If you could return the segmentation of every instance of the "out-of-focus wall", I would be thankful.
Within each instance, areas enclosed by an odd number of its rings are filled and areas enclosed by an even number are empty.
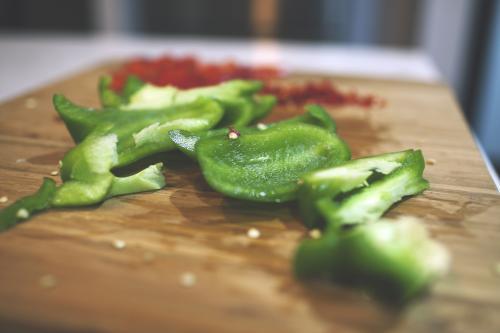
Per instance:
[[[418,35],[417,37],[419,46],[431,56],[438,67],[444,78],[456,92],[459,97],[462,97],[466,86],[468,63],[468,53],[467,49],[470,44],[473,30],[472,26],[474,22],[474,15],[476,8],[474,1],[466,0],[422,0],[421,7]]]
[[[490,155],[498,170],[500,167],[500,1],[496,1],[496,5],[494,9],[494,17],[488,38],[488,43],[485,62],[478,70],[482,72],[479,92],[477,101],[475,107],[478,117],[477,121],[474,121],[476,133]]]
[[[83,0],[73,0],[69,1],[53,0],[0,0],[0,31],[16,33],[25,32],[29,33],[48,32],[54,33],[69,32],[85,32],[93,30],[93,22],[92,17],[93,9],[93,5],[91,1]]]

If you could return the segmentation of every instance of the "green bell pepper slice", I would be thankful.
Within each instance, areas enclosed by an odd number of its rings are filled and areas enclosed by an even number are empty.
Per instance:
[[[306,280],[321,278],[341,284],[364,289],[384,301],[395,303],[405,302],[424,291],[435,279],[445,274],[448,268],[450,259],[448,253],[444,247],[429,237],[424,226],[418,220],[402,217],[399,221],[381,220],[377,222],[358,225],[342,230],[327,230],[320,239],[309,239],[302,242],[299,247],[294,258],[294,272],[298,278]]]
[[[337,225],[360,223],[376,220],[395,203],[406,196],[417,194],[428,188],[428,183],[422,176],[425,164],[421,151],[417,150],[408,150],[399,152],[390,153],[353,160],[332,168],[316,171],[302,176],[302,184],[299,190],[299,209],[304,223],[310,228],[323,228],[327,224]]]
[[[145,157],[159,152],[163,152],[176,148],[167,133],[173,129],[183,129],[197,131],[209,129],[217,124],[224,115],[219,103],[211,99],[200,98],[190,103],[157,110],[130,113],[114,109],[106,109],[99,111],[78,107],[59,94],[54,99],[54,104],[74,138],[79,144],[65,155],[62,161],[61,176],[64,182],[57,190],[52,203],[57,207],[78,206],[96,204],[111,196],[163,188],[165,184],[160,165],[152,165],[137,174],[125,178],[114,176],[112,169],[128,165]]]
[[[131,113],[109,108],[98,111],[77,106],[61,95],[55,95],[53,99],[54,105],[67,127],[77,145],[64,156],[60,172],[63,184],[57,188],[52,180],[46,179],[39,192],[34,195],[19,200],[0,213],[0,230],[14,225],[21,219],[29,217],[32,213],[52,207],[86,206],[99,203],[108,198],[119,195],[160,189],[165,186],[161,163],[152,165],[137,173],[126,177],[118,177],[113,174],[112,169],[128,165],[145,157],[156,153],[170,150],[176,147],[167,135],[170,130],[179,128],[196,131],[207,130],[220,122],[224,112],[219,103],[211,99],[200,98],[188,104],[174,106],[160,110],[146,111],[138,113]],[[21,214],[17,213],[21,209]]]
[[[301,279],[325,278],[334,282],[365,289],[383,300],[398,303],[405,302],[425,290],[432,281],[446,272],[449,256],[443,247],[429,238],[423,225],[413,220],[404,219],[394,222],[379,219],[392,205],[406,196],[417,194],[428,188],[428,183],[422,176],[425,165],[422,153],[418,150],[408,150],[352,160],[338,166],[309,173],[302,177],[302,184],[299,190],[299,209],[304,222],[310,228],[324,228],[322,238],[303,241],[298,248],[294,261],[295,274]]]
[[[313,104],[305,106],[306,113],[292,118],[269,124],[260,124],[256,127],[242,127],[234,126],[233,128],[241,134],[245,135],[258,132],[264,129],[272,128],[277,125],[290,124],[295,124],[300,123],[313,125],[321,127],[333,133],[336,133],[336,125],[332,118],[328,114],[321,106]],[[191,132],[183,130],[173,130],[168,133],[170,137],[178,149],[193,159],[196,159],[195,145],[201,138],[205,138],[229,134],[227,128],[220,128],[199,132]]]
[[[260,130],[242,131],[238,138],[232,139],[225,134],[201,138],[195,145],[196,155],[204,176],[208,184],[217,191],[234,198],[264,202],[285,202],[295,198],[298,185],[297,181],[302,174],[318,169],[339,164],[350,158],[350,152],[346,144],[332,132],[318,126],[304,123],[285,122]]]
[[[259,96],[255,95],[262,87],[262,83],[258,81],[242,80],[232,80],[213,86],[181,90],[172,86],[160,87],[142,82],[136,77],[132,76],[127,79],[122,96],[110,89],[111,77],[102,77],[99,86],[100,97],[102,105],[115,107],[125,111],[157,110],[180,104],[190,103],[201,97],[216,99],[223,107],[225,111],[224,115],[218,127],[235,126],[245,126],[262,118],[269,112],[276,103],[276,98],[271,95]]]

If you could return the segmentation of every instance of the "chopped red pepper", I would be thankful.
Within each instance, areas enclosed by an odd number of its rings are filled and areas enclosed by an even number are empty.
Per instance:
[[[208,63],[202,62],[191,56],[177,57],[168,55],[150,59],[138,58],[127,62],[112,74],[112,82],[111,86],[115,91],[120,91],[129,75],[134,75],[146,82],[161,86],[171,85],[183,89],[211,85],[233,79],[256,79],[264,82],[263,94],[272,94],[276,96],[280,105],[292,104],[301,105],[308,103],[324,104],[333,106],[354,105],[368,108],[385,105],[385,101],[372,95],[361,95],[353,91],[347,93],[340,90],[331,82],[327,80],[319,81],[309,81],[302,84],[280,84],[272,81],[277,78],[283,77],[283,71],[275,66],[247,66],[228,61],[221,63]]]
[[[361,95],[354,91],[344,92],[340,90],[329,80],[324,80],[320,81],[309,81],[303,84],[283,85],[267,82],[262,93],[275,95],[277,97],[279,104],[291,104],[302,105],[310,103],[329,105],[355,105],[368,108],[376,106],[384,106],[385,101],[382,99],[370,94],[366,95]]]

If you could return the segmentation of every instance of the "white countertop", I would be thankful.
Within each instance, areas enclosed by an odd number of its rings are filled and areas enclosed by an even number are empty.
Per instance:
[[[4,35],[0,34],[0,100],[4,100],[84,68],[106,60],[136,56],[157,56],[163,54],[194,55],[208,61],[218,61],[231,59],[248,64],[275,64],[287,70],[306,70],[311,72],[365,76],[414,80],[432,82],[440,80],[439,72],[429,58],[419,50],[372,47],[350,46],[319,43],[285,43],[273,41],[231,39],[165,38],[112,36],[50,36]]]

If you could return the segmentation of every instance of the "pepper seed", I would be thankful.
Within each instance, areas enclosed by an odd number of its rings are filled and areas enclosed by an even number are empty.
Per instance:
[[[267,129],[267,125],[266,125],[262,123],[258,123],[257,125],[257,129],[262,130],[263,130]]]
[[[37,107],[38,103],[37,99],[32,97],[28,98],[27,98],[25,102],[25,107],[29,109],[33,109]]]
[[[193,286],[196,284],[197,280],[196,275],[190,272],[184,272],[180,277],[180,284],[184,287],[188,288]]]
[[[239,138],[240,134],[237,130],[231,127],[230,126],[228,134],[228,138],[232,140]]]
[[[18,210],[16,214],[16,217],[20,219],[25,219],[29,218],[30,215],[28,210],[24,208],[22,208]]]
[[[126,243],[125,241],[120,239],[115,239],[117,240],[114,240],[112,245],[113,245],[114,248],[119,249],[120,249],[120,250],[125,248],[126,247]]]
[[[53,176],[57,176],[59,173],[59,171],[55,170],[49,173]]]
[[[57,280],[54,276],[50,274],[46,274],[46,275],[41,276],[39,280],[39,283],[42,288],[47,288],[45,289],[54,288],[57,284]]]
[[[436,160],[431,158],[426,160],[426,164],[430,165],[434,165],[436,164]]]
[[[261,234],[259,230],[256,228],[250,228],[247,232],[247,236],[250,238],[255,239],[259,238]]]
[[[321,232],[319,229],[313,229],[309,231],[309,236],[313,239],[317,239],[321,238],[322,233]]]
[[[500,262],[498,262],[494,265],[493,269],[495,273],[499,276],[500,276]]]
[[[0,203],[4,203],[8,202],[8,198],[7,196],[3,196],[1,197],[0,198]]]

